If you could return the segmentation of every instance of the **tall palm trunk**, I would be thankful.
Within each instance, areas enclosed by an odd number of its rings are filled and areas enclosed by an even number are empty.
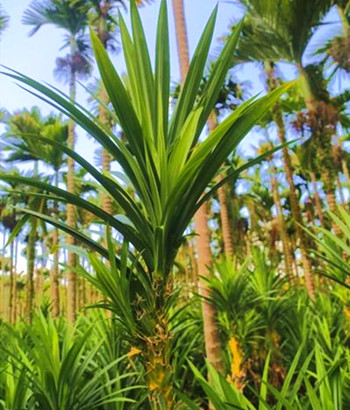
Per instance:
[[[275,169],[273,169],[272,172],[271,186],[275,205],[277,209],[277,218],[280,235],[282,243],[286,273],[289,280],[291,283],[293,280],[293,263],[292,250],[288,236],[286,225],[281,204],[280,196],[278,190],[278,185],[277,180],[275,174]]]
[[[315,298],[315,284],[312,272],[310,260],[308,256],[308,246],[303,226],[304,224],[300,207],[293,178],[293,170],[288,149],[285,145],[282,150],[284,169],[290,192],[291,210],[295,225],[297,236],[299,240],[299,244],[306,284],[309,296],[313,299]],[[286,143],[284,122],[281,111],[277,109],[275,112],[275,119],[278,129],[278,134],[282,145]]]
[[[316,209],[317,215],[321,224],[324,228],[326,227],[326,223],[324,214],[322,208],[322,201],[317,190],[317,180],[315,172],[311,172],[310,174],[311,180],[313,186],[314,196],[316,207]]]
[[[224,185],[218,189],[217,193],[220,206],[220,214],[222,231],[224,246],[224,251],[227,258],[233,258],[234,254],[234,249],[232,237],[231,226],[229,215],[227,197],[227,191]],[[217,182],[219,182],[224,178],[221,174],[217,178]]]
[[[51,300],[52,306],[52,315],[55,319],[60,315],[60,306],[59,283],[59,233],[57,228],[54,228],[52,234],[53,263],[50,273]],[[57,201],[54,201],[54,218],[58,219],[59,210]],[[55,186],[58,186],[58,172],[56,169],[55,176]]]
[[[350,175],[348,167],[345,159],[343,155],[342,154],[341,163],[342,171],[345,176],[346,180],[347,186],[350,187]]]
[[[195,249],[194,246],[193,241],[191,241],[188,246],[189,250],[189,254],[191,263],[192,279],[192,282],[195,290],[197,288],[198,280],[198,265],[195,253]]]
[[[32,217],[30,231],[28,236],[27,249],[27,259],[26,292],[26,305],[25,312],[29,322],[31,323],[31,319],[33,314],[34,298],[34,280],[35,258],[36,254],[35,249],[36,238],[37,228],[37,219]]]
[[[200,280],[199,288],[200,293],[203,297],[202,302],[202,307],[204,322],[204,336],[207,360],[218,370],[223,372],[224,368],[221,349],[216,309],[206,300],[206,296],[208,296],[209,290],[207,283],[203,280]],[[207,205],[205,203],[197,212],[194,218],[197,234],[198,274],[204,278],[210,275],[209,268],[212,263],[211,259],[210,234],[208,224]],[[176,29],[176,34],[182,83],[184,82],[189,68],[189,59],[188,42],[185,21],[183,0],[173,0],[173,5]]]
[[[172,0],[174,13],[175,22],[176,30],[176,36],[178,51],[180,67],[181,75],[181,82],[184,82],[188,71],[189,65],[189,54],[188,41],[185,20],[184,9],[184,5],[183,0]]]
[[[282,150],[284,170],[289,188],[291,208],[292,215],[295,223],[295,227],[299,243],[302,262],[304,270],[305,280],[308,293],[311,299],[314,300],[315,296],[315,285],[311,267],[311,263],[308,254],[308,247],[305,233],[303,230],[303,220],[299,202],[297,197],[296,190],[293,178],[293,169],[289,152],[287,146],[283,146]],[[286,138],[285,127],[281,110],[278,106],[276,106],[273,113],[273,118],[276,124],[279,138],[282,145],[286,143]],[[268,86],[271,91],[276,88],[278,84],[274,75],[274,69],[272,64],[265,63],[265,69],[268,79]]]
[[[102,124],[104,124],[108,129],[109,125],[107,107],[109,100],[108,95],[104,86],[102,82],[99,89],[99,99],[101,103],[99,106],[99,118]],[[108,17],[104,14],[101,19],[101,23],[98,28],[98,35],[101,41],[105,48],[107,48],[106,38],[107,39],[105,24],[103,24]],[[104,148],[102,151],[102,170],[107,173],[110,172],[111,155]],[[102,195],[102,209],[107,213],[111,214],[113,210],[111,197],[108,194],[104,193]]]
[[[14,275],[14,243],[13,240],[10,246],[10,276],[9,297],[9,319],[10,323],[14,323],[15,321],[14,308],[14,288],[15,284]]]
[[[220,206],[220,213],[222,233],[223,234],[224,250],[226,257],[232,259],[234,255],[234,248],[232,239],[231,226],[229,215],[227,199],[227,192],[224,185],[218,189],[217,193]],[[217,125],[217,121],[215,113],[213,112],[209,119],[208,123],[209,131],[213,131]],[[217,182],[219,182],[224,178],[220,174],[217,178]]]
[[[199,287],[199,291],[202,297],[203,324],[204,328],[204,336],[207,359],[214,368],[223,373],[224,371],[224,365],[222,355],[217,318],[217,312],[215,307],[206,300],[209,296],[210,290],[205,280],[200,280]],[[207,204],[203,204],[196,214],[194,219],[198,235],[197,239],[198,269],[199,275],[204,278],[210,278],[210,267],[212,266],[212,262],[210,242],[210,233],[207,221],[208,219]]]
[[[74,268],[77,264],[77,255],[70,249],[68,249],[68,264],[67,277],[68,281],[67,290],[67,318],[69,323],[73,324],[75,319],[77,302],[77,282],[76,273],[70,267]],[[68,157],[67,162],[68,166],[67,183],[67,190],[70,194],[75,192],[75,165],[74,160],[70,157]],[[76,227],[76,220],[75,209],[72,204],[67,203],[66,214],[66,222],[69,227],[74,228]],[[73,120],[69,118],[68,127],[68,147],[72,150],[74,150],[75,140],[75,124]],[[70,98],[73,103],[76,95],[76,79],[74,67],[71,67],[69,89]],[[70,246],[77,244],[73,236],[67,235],[67,244]],[[73,56],[73,39],[71,39],[71,56]]]
[[[343,190],[343,187],[341,183],[339,173],[337,173],[336,180],[336,185],[339,192],[340,201],[342,205],[343,207],[345,203],[345,198]]]

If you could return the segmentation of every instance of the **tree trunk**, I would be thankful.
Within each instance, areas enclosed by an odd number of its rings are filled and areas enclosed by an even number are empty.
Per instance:
[[[75,268],[78,262],[76,254],[70,249],[68,249],[68,261],[67,277],[68,281],[67,290],[67,318],[69,323],[73,325],[76,315],[76,281],[77,283],[76,273],[70,267]],[[67,190],[70,194],[75,192],[75,164],[73,159],[68,155],[67,162],[68,166],[67,183]],[[69,227],[76,228],[76,222],[75,207],[71,204],[67,203],[66,212],[66,222]],[[68,125],[68,147],[72,150],[74,150],[75,140],[75,124],[73,120],[69,118]],[[76,91],[75,76],[75,72],[73,68],[71,68],[70,82],[69,86],[70,98],[73,104],[74,103]],[[67,237],[67,245],[72,246],[76,244],[75,238],[69,234]],[[72,51],[70,55],[74,55]]]
[[[326,227],[326,223],[324,214],[322,208],[322,201],[318,193],[317,188],[317,181],[316,174],[313,172],[311,172],[310,175],[312,184],[313,184],[314,197],[315,199],[316,209],[317,215],[319,219],[322,226],[323,227],[325,228]]]
[[[345,176],[347,185],[349,188],[350,190],[350,176],[348,167],[346,162],[344,158],[342,157],[341,161],[342,171]]]
[[[210,290],[206,281],[200,278],[199,285],[199,291],[202,297],[202,302],[203,320],[206,355],[209,362],[215,369],[223,373],[224,371],[224,366],[221,349],[221,344],[219,334],[219,330],[217,318],[217,312],[214,306],[207,301],[207,299],[210,294]],[[199,234],[197,238],[198,266],[198,270],[200,277],[206,278],[210,278],[210,272],[209,270],[212,265],[210,242],[210,233],[207,221],[208,221],[207,212],[207,204],[203,204],[197,212],[195,216],[195,225]]]
[[[59,317],[60,313],[60,301],[59,286],[60,282],[59,259],[59,233],[58,229],[54,227],[52,234],[52,244],[53,264],[50,271],[50,289],[51,293],[52,313],[53,318]],[[59,209],[57,201],[54,201],[53,212],[54,218],[59,219]],[[58,187],[59,180],[58,169],[55,172],[55,186]]]
[[[303,228],[304,224],[293,178],[293,169],[287,145],[282,148],[284,170],[290,191],[290,196],[291,210],[298,239],[299,239],[299,244],[304,271],[306,286],[310,297],[313,301],[315,297],[315,285],[311,267],[311,263],[308,254],[308,247],[306,237]],[[278,106],[275,106],[273,113],[273,118],[276,124],[279,138],[282,145],[286,143],[285,127],[281,110]],[[268,86],[271,91],[277,87],[277,82],[274,76],[274,71],[273,66],[265,63],[265,68],[268,78]]]
[[[342,185],[340,179],[339,172],[336,177],[336,184],[339,192],[340,202],[343,206],[345,203],[345,199]]]
[[[99,94],[99,98],[102,104],[99,105],[99,118],[102,124],[109,128],[110,126],[108,118],[108,113],[106,108],[109,102],[108,95],[102,82],[101,84]],[[112,198],[107,193],[103,192],[102,195],[102,208],[106,213],[113,214]],[[102,152],[102,169],[104,173],[109,173],[110,171],[111,156],[107,150],[103,149]]]
[[[53,318],[57,318],[60,314],[60,306],[59,283],[59,233],[57,228],[54,228],[52,232],[52,238],[53,260],[53,264],[51,268],[50,275],[52,313]],[[55,216],[57,219],[58,209],[58,205],[55,201],[54,210]]]
[[[184,11],[184,5],[183,0],[172,0],[173,4],[174,16],[175,20],[176,32],[176,36],[178,51],[179,60],[181,76],[181,82],[184,83],[189,67],[189,53],[187,33],[186,29]]]
[[[195,255],[195,251],[193,242],[191,241],[189,244],[189,252],[191,264],[192,272],[192,281],[194,289],[197,290],[198,278],[198,267],[197,260]]]
[[[14,243],[13,240],[10,246],[10,276],[9,297],[9,319],[10,323],[14,323],[15,321],[14,308],[14,287],[15,283],[14,278],[14,262],[13,264],[14,258]]]
[[[219,188],[217,192],[219,202],[220,206],[220,211],[221,225],[223,237],[225,257],[232,259],[234,255],[234,249],[231,230],[231,225],[229,215],[227,199],[227,194],[225,185]],[[213,112],[210,117],[208,123],[209,132],[213,131],[217,126],[215,113]],[[220,182],[224,176],[220,175],[216,178],[216,182]]]
[[[275,175],[275,170],[273,170],[273,175],[271,180],[271,184],[274,201],[275,205],[277,209],[277,218],[282,245],[283,249],[285,266],[287,276],[291,284],[293,280],[293,262],[292,251],[289,240],[287,232],[286,225],[281,204],[281,202],[278,190],[278,186],[277,181]]]
[[[37,228],[37,219],[31,218],[31,226],[28,238],[26,255],[27,259],[26,292],[26,305],[25,314],[30,324],[31,322],[33,313],[34,291],[34,278],[35,258],[36,254],[35,249],[36,238]]]

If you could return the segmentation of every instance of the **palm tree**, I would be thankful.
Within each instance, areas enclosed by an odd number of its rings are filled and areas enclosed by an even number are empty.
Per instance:
[[[60,312],[60,306],[59,279],[60,275],[59,268],[59,231],[55,226],[52,231],[52,238],[51,247],[53,255],[53,261],[50,273],[51,294],[52,310],[52,314],[54,318],[59,316]],[[67,122],[62,121],[61,117],[57,117],[49,116],[45,121],[44,127],[41,131],[40,135],[64,145],[67,145],[69,127]],[[47,145],[45,155],[40,158],[46,163],[54,169],[54,185],[58,188],[60,177],[60,172],[65,160],[62,151],[51,145]],[[59,205],[57,200],[54,200],[52,214],[58,219],[59,209]]]
[[[54,141],[65,145],[68,137],[68,124],[63,122],[61,118],[53,115],[43,118],[38,108],[34,107],[31,111],[24,110],[8,117],[7,122],[7,130],[4,136],[6,139],[5,149],[9,150],[7,161],[13,163],[19,162],[34,161],[34,175],[38,176],[38,162],[41,161],[53,168],[54,172],[54,184],[58,187],[60,169],[64,163],[63,155],[62,151],[50,145],[43,144],[37,141],[36,137],[40,135]],[[36,219],[31,218],[31,229],[28,237],[27,256],[27,302],[26,313],[30,319],[33,309],[33,294],[34,290],[33,281],[35,254],[35,245],[37,233],[37,223]],[[53,317],[59,316],[59,266],[58,231],[55,227],[52,233],[52,247],[54,254],[53,266],[51,272],[51,288]],[[37,198],[34,197],[29,199],[28,206],[33,210],[37,209],[40,204]],[[54,201],[53,212],[56,216],[58,212],[58,203]]]
[[[342,69],[347,75],[350,71],[350,49],[349,45],[350,37],[350,4],[348,0],[334,0],[337,8],[342,25],[342,33],[329,40],[325,46],[320,49],[320,53],[321,52],[326,54],[325,61],[330,60],[335,64],[335,70]]]
[[[314,31],[320,24],[322,18],[329,9],[336,3],[332,0],[313,0],[306,2],[299,0],[291,2],[287,1],[282,4],[268,0],[241,0],[247,7],[248,15],[255,33],[262,34],[260,38],[266,41],[265,48],[259,41],[260,52],[270,57],[270,61],[287,61],[295,63],[298,69],[300,77],[300,83],[308,113],[308,124],[311,130],[313,137],[319,148],[319,156],[323,163],[322,179],[327,197],[327,201],[330,209],[335,212],[335,196],[334,173],[331,155],[331,139],[337,118],[337,113],[330,104],[329,96],[325,88],[325,83],[321,76],[322,68],[314,65],[304,66],[302,59]],[[269,56],[268,48],[274,51]],[[335,224],[333,229],[337,230]],[[274,43],[274,47],[269,46]]]
[[[1,222],[5,229],[4,238],[7,230],[10,234],[7,240],[10,246],[9,269],[10,278],[8,304],[8,319],[10,323],[14,323],[16,319],[15,289],[16,284],[15,269],[15,250],[14,241],[10,239],[15,229],[19,219],[18,214],[16,211],[16,206],[23,203],[23,196],[16,192],[12,192],[18,188],[18,183],[15,181],[9,182],[7,187],[1,186],[1,190],[6,194],[2,198],[1,211],[0,209]],[[17,170],[13,169],[10,171],[4,171],[9,175],[14,177],[19,174]],[[4,240],[4,250],[6,243]]]
[[[326,221],[324,213],[323,208],[322,200],[319,194],[319,189],[317,186],[317,182],[319,179],[319,173],[318,168],[320,165],[317,159],[317,148],[313,142],[311,138],[304,142],[304,143],[293,148],[295,154],[296,160],[294,161],[296,164],[297,173],[303,177],[306,181],[310,181],[312,185],[313,193],[317,216],[322,226],[326,229]]]
[[[267,158],[270,164],[271,182],[271,189],[274,202],[277,212],[277,219],[281,242],[282,242],[283,252],[285,267],[285,271],[288,278],[291,283],[294,275],[293,268],[293,261],[292,250],[290,245],[290,241],[288,237],[287,229],[279,192],[279,188],[277,179],[276,175],[278,171],[273,163],[273,157],[271,156]],[[261,152],[267,151],[271,151],[272,147],[273,147],[270,141],[260,145],[259,150]]]
[[[41,2],[34,0],[24,14],[23,19],[23,23],[34,27],[29,35],[35,34],[43,25],[49,24],[65,30],[67,34],[63,47],[69,47],[69,53],[64,57],[57,58],[56,63],[57,66],[56,73],[63,78],[68,79],[69,87],[69,94],[71,101],[75,101],[76,91],[76,81],[79,76],[83,78],[89,75],[90,71],[89,55],[88,54],[89,47],[84,37],[85,30],[87,25],[89,5],[85,0],[78,0],[73,2],[68,0],[48,0]],[[67,274],[68,278],[67,299],[67,317],[72,324],[76,313],[76,275],[72,269],[68,269]],[[68,167],[67,188],[69,193],[74,193],[75,189],[74,184],[74,160],[68,157]],[[67,204],[67,224],[73,229],[76,225],[75,209],[71,204]],[[75,143],[75,125],[73,121],[69,121],[68,145],[73,151]],[[68,250],[68,263],[73,269],[77,263],[77,256],[72,250]],[[75,241],[74,237],[68,236],[67,241],[68,245],[74,245]]]
[[[239,35],[238,31],[230,37],[212,71],[206,87],[201,96],[197,98],[214,28],[217,8],[213,13],[200,40],[179,98],[169,119],[170,65],[166,1],[162,1],[157,34],[155,69],[153,73],[146,40],[136,5],[131,3],[132,36],[128,31],[124,19],[120,18],[120,29],[128,70],[128,91],[112,64],[103,46],[95,33],[91,33],[96,58],[104,84],[125,136],[125,140],[118,138],[101,125],[89,112],[79,107],[50,88],[13,72],[8,75],[42,92],[82,127],[116,159],[135,192],[135,196],[131,197],[123,183],[111,176],[105,176],[75,151],[42,137],[37,139],[59,147],[86,169],[123,209],[124,215],[114,217],[80,196],[34,179],[23,178],[23,182],[46,189],[66,201],[89,211],[102,223],[119,232],[124,238],[122,257],[116,256],[116,249],[122,245],[107,228],[108,249],[69,225],[43,214],[26,211],[73,235],[90,248],[110,261],[110,266],[90,251],[87,256],[97,276],[92,276],[80,267],[79,271],[101,291],[107,300],[100,305],[112,310],[125,331],[127,340],[139,351],[146,371],[147,382],[155,408],[174,408],[173,373],[171,351],[172,335],[169,321],[175,308],[176,293],[173,288],[172,272],[177,252],[183,241],[183,236],[194,215],[206,200],[219,188],[217,184],[206,193],[206,188],[216,175],[224,161],[251,128],[275,103],[288,87],[284,87],[258,100],[248,101],[228,117],[203,141],[198,141],[224,82]],[[251,164],[245,165],[231,172],[226,179],[234,176]],[[10,181],[11,177],[1,172],[1,180]]]
[[[11,145],[11,152],[6,161],[17,162],[15,161],[34,161],[34,176],[38,178],[38,161],[40,157],[40,144],[32,140],[21,139],[18,134],[31,134],[35,135],[39,133],[42,124],[39,111],[35,106],[31,112],[25,111],[16,113],[8,118],[8,129],[4,136]],[[34,277],[36,253],[36,247],[38,222],[36,218],[30,218],[30,227],[27,239],[26,254],[27,259],[26,280],[26,305],[25,312],[29,322],[33,311],[34,291]],[[27,206],[33,210],[38,209],[39,203],[37,198],[31,198],[28,202]]]
[[[240,0],[247,9],[246,25],[243,31],[243,37],[236,57],[242,61],[258,61],[263,63],[267,76],[269,89],[276,87],[278,83],[275,77],[274,70],[274,64],[282,60],[296,63],[300,73],[300,80],[303,85],[305,102],[310,113],[315,111],[315,107],[309,102],[315,98],[311,96],[310,80],[302,64],[302,56],[312,36],[314,28],[319,25],[321,19],[333,4],[333,0],[309,1],[298,0],[291,2],[273,2],[269,0]],[[290,190],[290,197],[292,212],[299,240],[307,286],[311,297],[314,293],[314,282],[311,271],[311,266],[307,251],[307,242],[302,228],[303,224],[302,216],[293,178],[293,171],[288,146],[283,147],[284,168]],[[277,126],[279,138],[283,145],[286,141],[285,128],[281,107],[275,107],[273,114],[273,119]],[[329,206],[334,209],[334,188],[333,179],[328,175],[331,171],[332,167],[324,171],[323,180],[329,201]],[[316,132],[316,124],[311,124],[315,140],[319,134],[323,142],[319,145],[323,157],[327,158],[327,146],[330,147],[330,138],[325,134],[326,126],[321,132]]]

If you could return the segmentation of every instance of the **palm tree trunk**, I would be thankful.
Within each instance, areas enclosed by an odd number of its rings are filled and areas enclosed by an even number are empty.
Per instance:
[[[26,278],[27,276],[26,293],[26,306],[25,313],[27,318],[30,324],[32,318],[34,302],[34,278],[35,258],[36,254],[35,249],[36,238],[37,228],[37,219],[32,218],[30,230],[28,238],[27,249],[27,273]]]
[[[286,225],[281,204],[281,202],[278,190],[278,185],[275,174],[275,170],[273,170],[273,175],[271,180],[271,184],[274,201],[275,205],[277,209],[277,219],[282,243],[286,274],[291,284],[293,280],[293,265],[292,250],[290,244],[287,232]]]
[[[313,172],[310,173],[311,180],[313,187],[317,215],[321,224],[324,228],[326,227],[326,223],[324,214],[322,208],[322,201],[318,193],[317,188],[317,181],[316,174]]]
[[[345,176],[348,187],[350,187],[350,176],[348,167],[346,162],[343,156],[341,160],[342,171]]]
[[[77,264],[77,255],[70,249],[68,249],[68,264],[67,277],[68,281],[67,290],[67,318],[69,323],[73,324],[76,316],[77,282],[76,273],[70,267],[74,268]],[[75,192],[75,165],[74,160],[70,157],[68,157],[67,162],[68,166],[67,183],[67,190],[70,194]],[[66,222],[69,227],[76,228],[76,220],[75,209],[72,204],[67,203],[66,214]],[[68,127],[68,147],[72,150],[74,150],[75,140],[75,125],[73,120],[69,118]],[[69,87],[70,98],[73,103],[75,99],[76,89],[75,72],[73,68],[71,68],[70,82]],[[69,234],[67,237],[67,244],[71,246],[76,244],[75,238]],[[70,54],[73,55],[73,50]],[[71,47],[73,47],[72,42],[71,43]]]
[[[202,307],[204,322],[204,336],[206,351],[206,355],[209,362],[218,370],[223,372],[224,370],[218,326],[216,309],[205,300],[210,291],[207,284],[204,280],[200,280],[199,287],[200,292],[203,297],[202,302]],[[210,273],[208,269],[211,265],[210,231],[207,223],[208,219],[207,212],[207,205],[203,204],[196,214],[194,218],[197,234],[198,272],[201,277],[209,277]],[[183,0],[173,0],[173,5],[176,29],[176,34],[182,83],[184,82],[189,68],[189,57],[187,33],[186,29],[184,13],[184,7]]]
[[[203,320],[206,355],[209,362],[215,369],[223,373],[224,372],[224,368],[217,316],[217,312],[214,306],[207,301],[210,291],[206,281],[200,278],[199,285],[199,291],[202,297],[202,302]],[[198,266],[198,271],[201,278],[210,278],[210,268],[212,264],[210,241],[210,233],[208,225],[207,204],[203,204],[196,214],[194,219],[197,230],[199,234],[197,238]]]
[[[176,30],[176,37],[178,50],[179,60],[181,75],[181,82],[184,83],[189,67],[189,54],[188,41],[185,21],[184,10],[184,5],[183,0],[172,0],[174,13],[175,22]]]
[[[345,199],[342,185],[340,179],[339,172],[336,177],[336,183],[339,193],[341,205],[342,203],[343,207],[345,203]]]
[[[44,271],[42,267],[36,269],[35,288],[35,304],[37,308],[41,308],[40,307],[44,294],[44,281],[45,283]]]
[[[299,240],[299,244],[304,271],[305,279],[308,292],[311,299],[315,299],[315,285],[311,267],[311,263],[308,254],[308,247],[306,237],[303,228],[304,224],[300,207],[296,192],[293,176],[293,170],[288,149],[285,145],[282,150],[284,162],[284,169],[290,190],[290,198],[292,215],[295,222],[296,233]],[[285,135],[285,129],[282,115],[280,111],[276,109],[275,114],[275,119],[278,129],[278,134],[282,145],[286,143]]]
[[[232,259],[234,255],[234,249],[231,230],[231,225],[229,215],[227,199],[227,193],[224,185],[218,189],[217,193],[220,206],[220,213],[222,232],[223,235],[224,249],[226,257]],[[217,126],[215,113],[213,112],[210,117],[208,122],[209,132],[213,131]],[[220,182],[224,177],[220,174],[217,178],[216,182]]]
[[[224,250],[226,257],[232,259],[234,255],[234,249],[232,237],[231,225],[229,215],[227,197],[227,191],[224,185],[218,189],[217,193],[220,206],[220,214],[222,231],[224,247]],[[217,182],[219,182],[224,178],[220,174],[217,178]]]
[[[9,297],[9,319],[10,323],[14,323],[15,322],[14,311],[14,284],[15,286],[14,279],[14,243],[13,240],[10,246],[10,276]]]
[[[52,306],[52,314],[53,318],[57,318],[60,314],[60,306],[59,283],[59,233],[57,228],[54,228],[52,234],[53,263],[50,273],[51,300]],[[54,216],[57,220],[59,216],[58,204],[55,200],[54,205]],[[58,172],[56,169],[55,176],[55,186],[58,187]]]
[[[107,128],[110,127],[108,117],[107,109],[105,108],[109,102],[108,95],[103,84],[101,84],[99,92],[99,98],[102,104],[99,105],[99,118],[102,124],[104,124]],[[102,151],[102,169],[104,173],[109,173],[110,171],[111,155],[104,148]],[[102,209],[109,214],[113,214],[113,210],[112,201],[110,195],[103,193],[102,196]]]
[[[293,169],[287,145],[282,148],[284,170],[290,191],[290,196],[291,210],[294,221],[300,249],[304,271],[306,286],[310,297],[313,301],[315,297],[315,285],[313,275],[311,269],[311,263],[308,254],[308,247],[306,237],[303,228],[304,224],[293,178]],[[281,110],[277,105],[274,110],[273,117],[277,127],[278,134],[281,144],[285,144],[286,140],[285,127]],[[274,70],[271,64],[266,63],[265,68],[268,78],[268,85],[270,90],[276,89],[277,84],[274,75]]]
[[[59,248],[58,250],[59,242],[59,236],[58,229],[54,228],[52,236],[53,258],[53,264],[50,272],[51,292],[52,314],[53,318],[59,317],[60,313],[60,306],[59,283]]]
[[[189,252],[191,264],[192,276],[192,282],[195,290],[196,288],[197,290],[198,278],[198,267],[197,260],[195,254],[194,243],[193,245],[192,240],[189,244]]]

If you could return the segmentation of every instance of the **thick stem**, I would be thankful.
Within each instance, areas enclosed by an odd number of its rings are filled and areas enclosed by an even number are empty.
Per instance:
[[[176,32],[176,37],[178,50],[179,60],[181,75],[181,82],[184,83],[189,67],[189,53],[187,33],[186,29],[184,11],[184,5],[183,0],[172,0],[175,20]]]
[[[50,271],[50,288],[51,292],[52,314],[53,318],[57,318],[60,313],[60,305],[59,282],[59,232],[57,228],[54,228],[52,232],[52,244],[53,264]],[[54,200],[53,211],[54,218],[59,219],[59,213],[58,202]],[[58,182],[59,178],[58,169],[55,172],[55,186],[58,187]]]
[[[167,322],[165,318],[159,316],[157,322],[157,332],[154,338],[148,338],[147,342],[146,349],[142,354],[145,364],[147,376],[147,383],[150,394],[150,400],[153,409],[161,410],[166,409],[172,410],[175,406],[173,386],[173,371],[170,362],[170,352],[171,348],[170,335]]]
[[[108,105],[109,101],[108,95],[103,84],[101,84],[99,92],[99,98],[102,104],[99,105],[99,118],[102,124],[106,125],[106,128],[110,127],[108,116],[108,113],[106,107]],[[113,208],[111,196],[104,192],[102,194],[102,209],[109,214],[113,214]],[[104,148],[102,151],[102,168],[103,172],[108,173],[110,172],[111,155]]]
[[[275,170],[273,170],[273,175],[271,180],[271,184],[274,201],[275,205],[277,209],[277,213],[278,217],[277,217],[280,235],[282,243],[284,258],[286,273],[290,282],[292,282],[293,278],[293,263],[292,252],[287,232],[286,225],[281,204],[281,202],[278,190],[278,186],[277,181],[275,175]]]
[[[314,197],[315,199],[316,209],[317,215],[319,219],[321,224],[324,228],[326,227],[326,223],[324,214],[322,208],[322,201],[318,193],[317,188],[317,181],[316,174],[313,172],[311,172],[310,175],[312,184],[313,184]]]
[[[37,219],[31,218],[31,225],[29,234],[28,238],[27,249],[27,273],[26,278],[27,276],[26,291],[26,307],[25,312],[29,322],[31,323],[31,320],[33,312],[34,290],[34,276],[35,256],[36,252],[35,251],[36,236],[37,226]]]
[[[214,306],[207,301],[207,299],[210,295],[210,289],[207,283],[204,279],[200,279],[199,284],[199,291],[202,297],[202,302],[203,320],[206,355],[209,362],[215,369],[223,373],[224,371],[224,365],[222,355],[221,343],[219,333],[219,328],[217,318],[217,312]],[[207,204],[203,204],[197,212],[195,216],[195,223],[197,231],[199,235],[197,238],[198,268],[199,276],[203,278],[210,278],[210,268],[212,264],[210,242],[210,233],[208,225]]]
[[[15,283],[14,278],[14,262],[13,264],[14,256],[14,243],[12,242],[10,246],[10,279],[9,300],[9,319],[10,323],[15,323],[14,306],[14,287]]]
[[[231,225],[230,221],[228,207],[227,196],[225,184],[218,189],[217,193],[220,206],[220,212],[222,232],[223,236],[224,248],[225,254],[227,258],[232,259],[234,255],[234,249],[231,231]],[[209,132],[213,131],[217,125],[216,116],[213,111],[208,122]],[[220,174],[217,178],[217,182],[219,182],[224,178]]]

